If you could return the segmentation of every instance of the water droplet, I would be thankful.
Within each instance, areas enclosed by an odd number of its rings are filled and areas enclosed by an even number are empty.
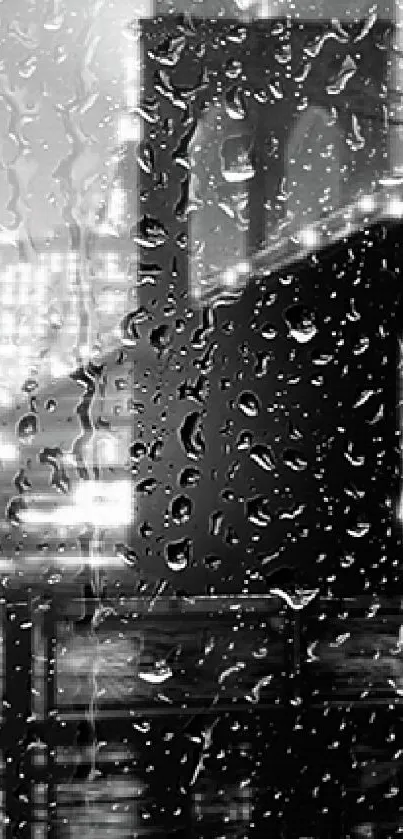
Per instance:
[[[255,176],[255,169],[253,159],[253,140],[251,136],[244,134],[230,137],[223,142],[220,152],[221,160],[221,168],[223,179],[229,183],[241,183],[249,180]]]
[[[317,334],[318,330],[315,322],[316,318],[316,313],[309,310],[301,304],[296,304],[286,309],[283,315],[284,319],[289,329],[291,336],[299,343],[308,343]]]
[[[369,532],[370,528],[370,522],[358,522],[355,526],[347,529],[348,534],[355,538],[361,538],[365,536]]]
[[[240,395],[238,399],[238,407],[241,412],[246,416],[251,418],[258,416],[260,408],[260,402],[257,396],[253,392],[249,391],[243,391]]]
[[[270,448],[266,445],[262,444],[255,444],[250,450],[250,456],[253,461],[263,469],[266,471],[273,471],[275,467],[275,460],[274,455]]]
[[[50,398],[46,400],[45,405],[45,410],[49,412],[49,413],[53,413],[57,408],[57,403],[56,399],[52,398]]]
[[[146,455],[147,449],[146,444],[142,441],[134,441],[131,445],[129,449],[129,455],[131,460],[138,461]]]
[[[301,453],[294,449],[286,449],[283,454],[283,460],[284,464],[294,471],[299,472],[307,470],[308,464],[307,459],[303,457]]]
[[[188,522],[191,516],[193,504],[190,498],[185,495],[178,495],[171,501],[171,515],[175,524],[180,525]]]
[[[241,75],[242,71],[242,64],[239,60],[232,58],[227,60],[225,67],[225,73],[227,77],[232,80],[236,79]]]
[[[135,313],[129,313],[125,315],[120,324],[120,335],[122,343],[126,346],[131,347],[136,346],[137,342],[141,336],[137,329],[136,322]]]
[[[225,98],[225,105],[226,111],[229,117],[235,120],[244,120],[247,115],[247,110],[246,101],[241,87],[238,86],[234,86],[227,91]]]
[[[254,370],[254,374],[257,378],[261,378],[267,374],[270,361],[272,360],[271,354],[264,352],[259,352],[255,355],[257,355],[256,362]],[[267,337],[265,334],[263,337]]]
[[[138,155],[137,156],[137,161],[139,166],[145,174],[152,174],[154,167],[154,152],[152,147],[150,143],[144,142],[140,146]]]
[[[196,460],[203,456],[205,452],[205,440],[203,432],[201,416],[199,412],[192,412],[187,415],[183,421],[178,431],[179,440],[187,456],[192,459]]]
[[[151,330],[149,337],[150,344],[156,352],[160,355],[167,349],[170,343],[171,339],[171,335],[169,327],[167,324],[162,324],[157,327]]]
[[[155,249],[164,245],[168,237],[168,232],[162,223],[156,218],[145,214],[138,224],[138,229],[132,236],[134,241],[139,245],[148,249]]]
[[[204,566],[209,570],[214,571],[218,571],[221,565],[222,561],[219,557],[215,555],[209,554],[204,557],[203,562]]]
[[[357,64],[349,54],[344,60],[342,65],[335,79],[327,85],[326,92],[330,95],[338,95],[344,90],[349,80],[357,72]]]
[[[239,433],[236,443],[236,448],[240,451],[248,450],[251,447],[253,438],[251,432],[247,431],[248,430],[244,430]]]
[[[138,483],[136,487],[137,492],[142,495],[150,495],[157,489],[158,483],[156,479],[151,477],[143,480]]]
[[[6,521],[14,526],[18,526],[21,524],[24,512],[29,508],[25,499],[22,495],[19,495],[14,497],[9,500],[6,506],[5,513]]]
[[[189,487],[197,487],[201,479],[201,473],[198,469],[190,467],[186,467],[180,473],[178,482],[180,487],[184,488]]]
[[[209,519],[209,534],[213,536],[217,536],[219,535],[224,518],[222,511],[217,510],[210,514]]]
[[[129,389],[128,388],[128,380],[123,377],[119,377],[115,379],[115,387],[117,391],[121,391]]]
[[[166,565],[172,571],[177,572],[185,570],[188,566],[191,559],[193,546],[192,541],[187,537],[176,541],[172,541],[166,544],[164,552]]]
[[[37,434],[39,425],[37,415],[34,413],[27,413],[19,420],[16,426],[16,433],[19,440],[22,444],[31,445],[36,434]]]
[[[154,462],[162,460],[162,452],[164,445],[163,440],[159,439],[154,441],[150,448],[149,456]]]
[[[36,379],[32,378],[28,378],[24,383],[22,389],[23,391],[27,393],[31,393],[37,389],[38,387],[38,383]]]
[[[268,509],[268,499],[260,495],[247,500],[245,503],[245,508],[247,520],[251,523],[259,527],[267,527],[271,520],[270,513]]]

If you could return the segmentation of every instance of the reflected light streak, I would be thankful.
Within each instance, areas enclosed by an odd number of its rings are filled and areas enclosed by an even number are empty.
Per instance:
[[[113,483],[108,483],[97,481],[89,481],[78,486],[72,496],[73,504],[64,504],[50,508],[43,505],[44,500],[50,501],[45,497],[31,496],[29,500],[34,506],[20,513],[20,520],[23,525],[66,527],[72,527],[88,525],[105,528],[117,528],[130,525],[133,517],[133,502],[132,487],[130,482],[121,480]],[[55,500],[52,495],[51,504]]]

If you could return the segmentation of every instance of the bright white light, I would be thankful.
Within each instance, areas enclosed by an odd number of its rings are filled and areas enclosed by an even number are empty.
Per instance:
[[[251,263],[247,260],[246,260],[237,264],[236,269],[239,275],[241,276],[245,276],[250,274],[252,269]]]
[[[2,311],[0,318],[0,327],[2,335],[7,337],[11,337],[15,330],[15,318],[13,312]]]
[[[12,406],[13,404],[13,399],[11,394],[9,390],[5,388],[0,386],[0,406],[3,408],[8,408]]]
[[[78,486],[74,495],[75,506],[77,513],[77,521],[84,523],[88,522],[95,526],[118,527],[130,524],[133,514],[132,489],[130,481],[121,481],[110,483],[95,481],[86,481]]]
[[[19,454],[18,447],[13,442],[9,441],[4,441],[0,440],[0,461],[4,461],[11,462],[18,460]]]
[[[357,207],[360,212],[367,213],[371,213],[375,210],[376,206],[376,201],[375,196],[371,195],[363,195],[358,199],[357,203]]]
[[[119,442],[112,436],[110,437],[104,437],[98,440],[98,455],[101,466],[115,466],[119,464]]]
[[[124,114],[119,117],[117,129],[118,142],[123,143],[129,141],[134,141],[136,142],[140,140],[140,134],[139,121],[128,115]],[[137,104],[136,102],[133,107]]]
[[[92,481],[84,482],[78,486],[72,498],[73,503],[69,505],[65,504],[50,508],[39,499],[30,499],[37,505],[20,513],[21,522],[25,525],[44,525],[58,527],[75,527],[90,524],[96,527],[114,528],[129,525],[133,516],[132,491],[130,482],[124,480],[111,483]]]
[[[233,268],[228,268],[224,271],[223,276],[223,281],[226,286],[230,286],[232,287],[236,285],[239,278],[238,271],[236,267],[231,267]]]
[[[57,358],[51,358],[51,374],[52,378],[58,379],[62,379],[68,376],[71,371],[68,365],[64,362]]]
[[[50,255],[50,266],[51,270],[56,272],[61,270],[63,266],[63,255],[60,253],[56,252],[52,252]]]
[[[386,210],[387,214],[393,218],[399,218],[403,217],[403,200],[397,196],[393,197],[388,199],[386,206]]]
[[[304,247],[309,248],[314,248],[318,246],[320,241],[320,233],[315,228],[311,227],[307,227],[298,232],[298,239],[300,243]]]

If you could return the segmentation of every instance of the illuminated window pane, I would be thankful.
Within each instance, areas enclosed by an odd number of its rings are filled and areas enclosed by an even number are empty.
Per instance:
[[[227,266],[246,259],[247,254],[249,225],[248,210],[249,183],[254,174],[250,151],[252,138],[245,129],[241,132],[236,131],[228,118],[228,128],[221,131],[221,109],[217,106],[204,117],[196,133],[191,151],[192,169],[190,188],[190,200],[193,210],[190,216],[191,248],[190,281],[193,298],[201,298],[211,275],[224,271]]]
[[[287,218],[296,230],[303,229],[323,216],[339,207],[341,198],[340,147],[340,135],[337,126],[332,124],[330,114],[324,109],[311,106],[297,121],[288,142],[286,157]]]

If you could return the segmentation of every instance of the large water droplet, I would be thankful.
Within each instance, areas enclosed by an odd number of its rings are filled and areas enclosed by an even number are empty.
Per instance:
[[[149,337],[150,343],[153,348],[157,352],[159,356],[167,349],[170,343],[171,338],[170,327],[166,324],[162,324],[156,327],[150,331]]]
[[[205,440],[203,432],[201,416],[199,412],[192,412],[187,415],[183,421],[178,431],[179,440],[187,456],[192,459],[196,460],[203,456],[205,452]]]
[[[221,155],[221,169],[224,180],[230,183],[239,183],[250,180],[255,174],[255,169],[253,159],[253,139],[248,135],[239,135],[230,137],[223,142],[220,153]]]
[[[288,449],[283,452],[283,460],[284,464],[294,471],[299,472],[304,471],[308,468],[308,463],[305,457],[303,457],[301,453],[294,449]]]
[[[21,494],[10,499],[6,506],[5,513],[6,521],[15,526],[19,526],[22,521],[24,512],[29,508],[25,499]]]
[[[141,336],[137,328],[136,322],[135,313],[130,312],[125,315],[122,320],[120,326],[120,334],[121,340],[124,345],[128,347],[132,347],[136,346],[137,342]]]
[[[258,416],[260,408],[260,402],[257,396],[251,391],[244,391],[239,395],[238,402],[238,407],[241,412],[246,416],[251,418]]]
[[[249,499],[245,503],[246,517],[249,522],[258,526],[259,527],[265,527],[270,523],[271,519],[270,513],[268,509],[268,500],[262,495]]]
[[[287,308],[283,315],[285,321],[289,329],[291,336],[299,343],[307,343],[316,335],[318,330],[315,322],[316,318],[316,313],[308,309],[304,306],[300,304],[296,304]]]
[[[179,495],[174,498],[171,503],[171,516],[176,525],[181,525],[189,521],[192,513],[192,507],[193,505],[191,499],[185,495]]]
[[[147,449],[146,444],[142,441],[134,441],[131,445],[129,449],[129,455],[131,460],[138,461],[146,455]]]
[[[259,466],[266,471],[273,471],[275,468],[275,459],[273,453],[270,448],[266,445],[262,444],[255,444],[250,450],[250,458]]]
[[[21,417],[16,426],[16,433],[18,438],[21,443],[29,445],[32,444],[34,438],[38,431],[38,416],[34,413],[28,413]]]
[[[188,566],[190,562],[192,554],[192,541],[187,537],[176,541],[172,541],[166,544],[164,552],[166,565],[172,571],[177,572],[185,570]]]
[[[184,488],[189,487],[197,487],[201,479],[201,472],[197,468],[187,467],[180,472],[178,482],[180,487]]]
[[[247,114],[247,110],[246,101],[242,89],[238,86],[234,86],[227,91],[225,98],[225,105],[226,111],[229,117],[235,120],[242,120],[246,118]]]
[[[162,223],[156,218],[146,215],[145,214],[139,223],[137,231],[133,234],[133,238],[136,243],[141,246],[148,249],[155,249],[162,246],[166,241],[168,237],[168,232]]]

